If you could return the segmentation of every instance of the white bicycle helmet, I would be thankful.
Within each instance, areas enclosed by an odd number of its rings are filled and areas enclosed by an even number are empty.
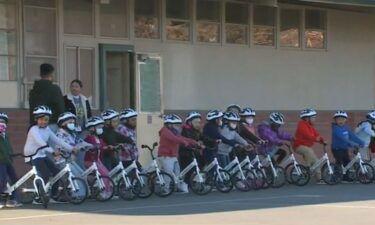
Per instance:
[[[0,119],[4,120],[7,124],[9,120],[9,119],[8,115],[6,113],[0,112]]]
[[[74,113],[69,112],[65,112],[65,113],[60,114],[58,118],[57,123],[60,126],[65,122],[71,119],[77,120],[76,119],[76,115],[72,114]]]
[[[103,111],[101,115],[104,121],[110,120],[114,119],[114,118],[119,116],[119,113],[116,111],[111,109],[107,109],[109,110],[105,110],[104,113]]]
[[[375,110],[368,112],[367,116],[366,114],[367,119],[375,121]]]
[[[313,109],[305,109],[303,110],[302,110],[300,114],[300,118],[310,117],[318,115],[317,114],[317,112]]]
[[[226,119],[228,121],[236,121],[236,122],[240,121],[240,118],[237,113],[231,112],[227,112],[226,114],[225,112],[224,119]]]
[[[129,119],[135,117],[139,116],[138,115],[138,113],[134,110],[130,108],[129,108],[127,109],[126,109],[120,113],[120,117],[121,121],[123,119]]]
[[[241,113],[242,109],[241,106],[237,104],[230,104],[227,108],[226,112],[227,110],[227,112],[231,110],[233,108],[237,109],[239,113],[240,111]]]
[[[209,111],[206,117],[206,120],[210,121],[216,119],[218,119],[223,117],[223,113],[220,111],[216,110],[212,110],[210,111]]]
[[[244,116],[245,117],[250,116],[254,116],[254,117],[256,116],[256,112],[251,108],[247,107],[249,108],[245,108],[240,112],[240,116]]]
[[[182,120],[178,115],[174,114],[168,114],[170,115],[166,115],[164,118],[164,124],[181,124],[182,122]]]
[[[100,117],[96,116],[89,118],[86,124],[86,129],[88,129],[92,127],[94,127],[98,125],[102,125],[104,124],[104,120]]]
[[[189,112],[187,115],[186,119],[185,117],[185,122],[191,121],[192,120],[196,118],[202,118],[201,114],[197,112]]]
[[[52,115],[52,111],[51,110],[48,106],[45,106],[41,105],[43,106],[38,106],[34,108],[33,113],[34,117],[37,118],[43,117],[46,116],[50,116]]]
[[[346,118],[348,118],[348,114],[344,111],[338,110],[340,111],[336,111],[334,114],[333,118],[341,117]]]
[[[272,122],[277,124],[282,125],[286,122],[284,122],[284,117],[281,113],[277,112],[272,112],[269,117],[269,118]]]

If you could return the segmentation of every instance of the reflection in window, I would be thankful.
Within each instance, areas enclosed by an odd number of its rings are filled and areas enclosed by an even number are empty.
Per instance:
[[[216,0],[198,0],[196,5],[197,9],[197,23],[196,27],[197,39],[200,42],[219,43],[220,41],[220,2]]]
[[[227,2],[225,6],[226,6],[225,11],[225,21],[226,23],[225,28],[226,38],[226,42],[232,44],[247,44],[248,37],[247,32],[248,34],[248,24],[249,12],[249,8],[248,4],[237,3]]]
[[[300,12],[299,10],[289,9],[283,9],[281,10],[280,23],[280,45],[283,47],[288,47],[299,48],[300,46],[300,16]]]
[[[135,35],[138,38],[156,39],[160,38],[159,25],[160,21],[159,20],[159,1],[157,0],[138,0],[136,1],[135,2],[135,25],[134,29]]]
[[[191,40],[190,39],[190,19],[189,0],[166,0],[166,10],[167,22],[166,26],[167,40],[187,41]]]
[[[275,36],[275,20],[276,10],[274,7],[264,6],[254,6],[254,11],[253,24],[254,22],[253,31],[253,44],[257,45],[274,46]]]
[[[305,40],[306,48],[312,48],[321,49],[325,48],[326,38],[325,32],[326,30],[326,12],[318,10],[306,10],[305,15]]]
[[[14,2],[10,1],[9,3],[3,2],[5,3],[0,3],[0,80],[16,80],[17,78],[16,70],[17,66],[16,54],[17,52],[17,44],[16,21],[16,8]]]

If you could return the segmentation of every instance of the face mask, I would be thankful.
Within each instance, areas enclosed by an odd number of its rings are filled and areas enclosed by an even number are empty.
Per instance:
[[[252,117],[246,119],[246,123],[250,125],[253,124],[254,120],[254,118],[250,118]]]
[[[98,135],[102,135],[103,133],[103,128],[97,128],[96,131],[97,136]]]
[[[221,126],[223,125],[223,121],[221,120],[220,119],[218,125]]]
[[[68,125],[67,123],[67,127],[70,131],[74,131],[75,129],[75,124],[73,123],[69,123]]]
[[[237,124],[235,123],[229,123],[230,128],[234,130],[237,128]]]
[[[0,133],[5,133],[6,131],[7,125],[3,123],[0,123]]]

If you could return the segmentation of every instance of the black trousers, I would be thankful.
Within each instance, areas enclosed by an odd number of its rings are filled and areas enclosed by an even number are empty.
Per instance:
[[[332,149],[332,152],[335,159],[337,165],[341,166],[342,164],[345,167],[350,161],[348,150],[349,149]]]
[[[59,172],[60,171],[57,167],[52,160],[47,157],[43,158],[40,158],[34,159],[32,163],[36,168],[40,177],[44,180],[45,184],[48,182],[50,177],[56,176]],[[57,196],[58,192],[58,182],[56,182],[52,187],[52,196],[53,198]]]
[[[178,162],[179,160],[180,171],[183,171],[193,160],[193,156],[190,150],[180,150],[179,153]],[[195,153],[196,158],[198,163],[199,168],[202,169],[205,161],[202,155],[198,153]],[[191,170],[185,175],[184,180],[184,182],[187,183],[189,182],[189,179],[192,174],[194,171],[195,170]]]

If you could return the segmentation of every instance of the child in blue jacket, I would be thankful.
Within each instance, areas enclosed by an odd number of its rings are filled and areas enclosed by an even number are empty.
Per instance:
[[[364,146],[364,142],[356,136],[352,130],[346,124],[348,116],[346,112],[342,111],[337,111],[334,115],[334,121],[332,125],[332,142],[331,146],[332,148],[332,152],[336,161],[336,164],[342,166],[340,165],[346,166],[350,162],[349,153],[348,154],[349,148],[361,148]],[[344,180],[349,181],[347,177],[344,176]]]

